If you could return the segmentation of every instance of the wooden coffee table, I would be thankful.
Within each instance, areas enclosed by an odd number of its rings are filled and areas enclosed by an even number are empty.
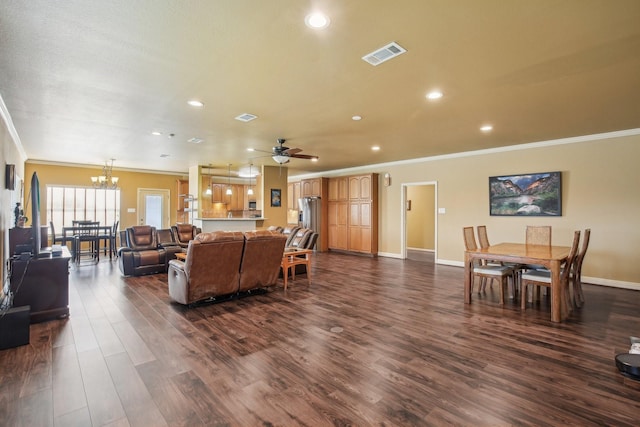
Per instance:
[[[284,253],[281,264],[283,275],[284,289],[287,290],[289,270],[294,267],[291,272],[292,276],[292,280],[295,280],[295,266],[301,264],[306,265],[308,283],[311,284],[311,270],[310,257],[314,250],[309,249],[287,248]]]

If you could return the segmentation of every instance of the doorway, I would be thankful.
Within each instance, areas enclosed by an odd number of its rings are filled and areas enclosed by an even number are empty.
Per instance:
[[[414,259],[420,261],[434,262],[437,258],[437,182],[423,182],[419,183],[402,184],[402,237],[401,253],[403,259]]]
[[[142,225],[149,225],[161,229],[169,228],[170,216],[170,191],[162,189],[138,189],[137,224]]]

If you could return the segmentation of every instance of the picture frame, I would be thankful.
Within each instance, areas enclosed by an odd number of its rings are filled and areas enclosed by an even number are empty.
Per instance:
[[[5,188],[12,191],[15,189],[15,180],[16,176],[15,171],[15,164],[6,164],[5,167]]]
[[[490,216],[562,216],[562,180],[561,171],[551,172],[506,175],[489,177]]]
[[[280,207],[282,206],[281,195],[281,189],[271,189],[271,207]]]

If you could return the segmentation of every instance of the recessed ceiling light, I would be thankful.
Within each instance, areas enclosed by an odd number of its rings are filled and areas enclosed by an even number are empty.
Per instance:
[[[372,146],[371,149],[373,151],[378,151],[380,150],[380,146],[379,146],[375,145],[377,146]]]
[[[157,136],[161,136],[162,134],[162,133],[158,131],[155,131],[151,132],[152,135]]]
[[[188,103],[190,106],[197,107],[203,107],[204,105],[201,101],[195,100],[189,100]]]
[[[489,132],[493,130],[493,126],[488,124],[480,127],[480,130],[483,132]]]
[[[443,93],[441,91],[435,90],[430,92],[426,95],[427,99],[431,100],[435,100],[439,99],[443,97]]]
[[[247,151],[252,152],[256,151],[255,150],[254,148],[247,148]]]
[[[329,25],[330,21],[327,16],[319,12],[315,12],[310,14],[305,17],[305,24],[309,27],[318,29],[325,28]]]
[[[312,157],[311,160],[313,162],[318,162],[319,158],[318,160],[318,157]]]
[[[359,121],[363,118],[362,117],[358,115],[354,115],[353,117],[352,115],[352,120],[357,121]]]

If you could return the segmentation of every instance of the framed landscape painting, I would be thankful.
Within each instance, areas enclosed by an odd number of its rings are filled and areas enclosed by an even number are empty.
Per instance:
[[[527,174],[489,177],[490,205],[490,215],[495,216],[561,216],[561,172],[547,172]]]

